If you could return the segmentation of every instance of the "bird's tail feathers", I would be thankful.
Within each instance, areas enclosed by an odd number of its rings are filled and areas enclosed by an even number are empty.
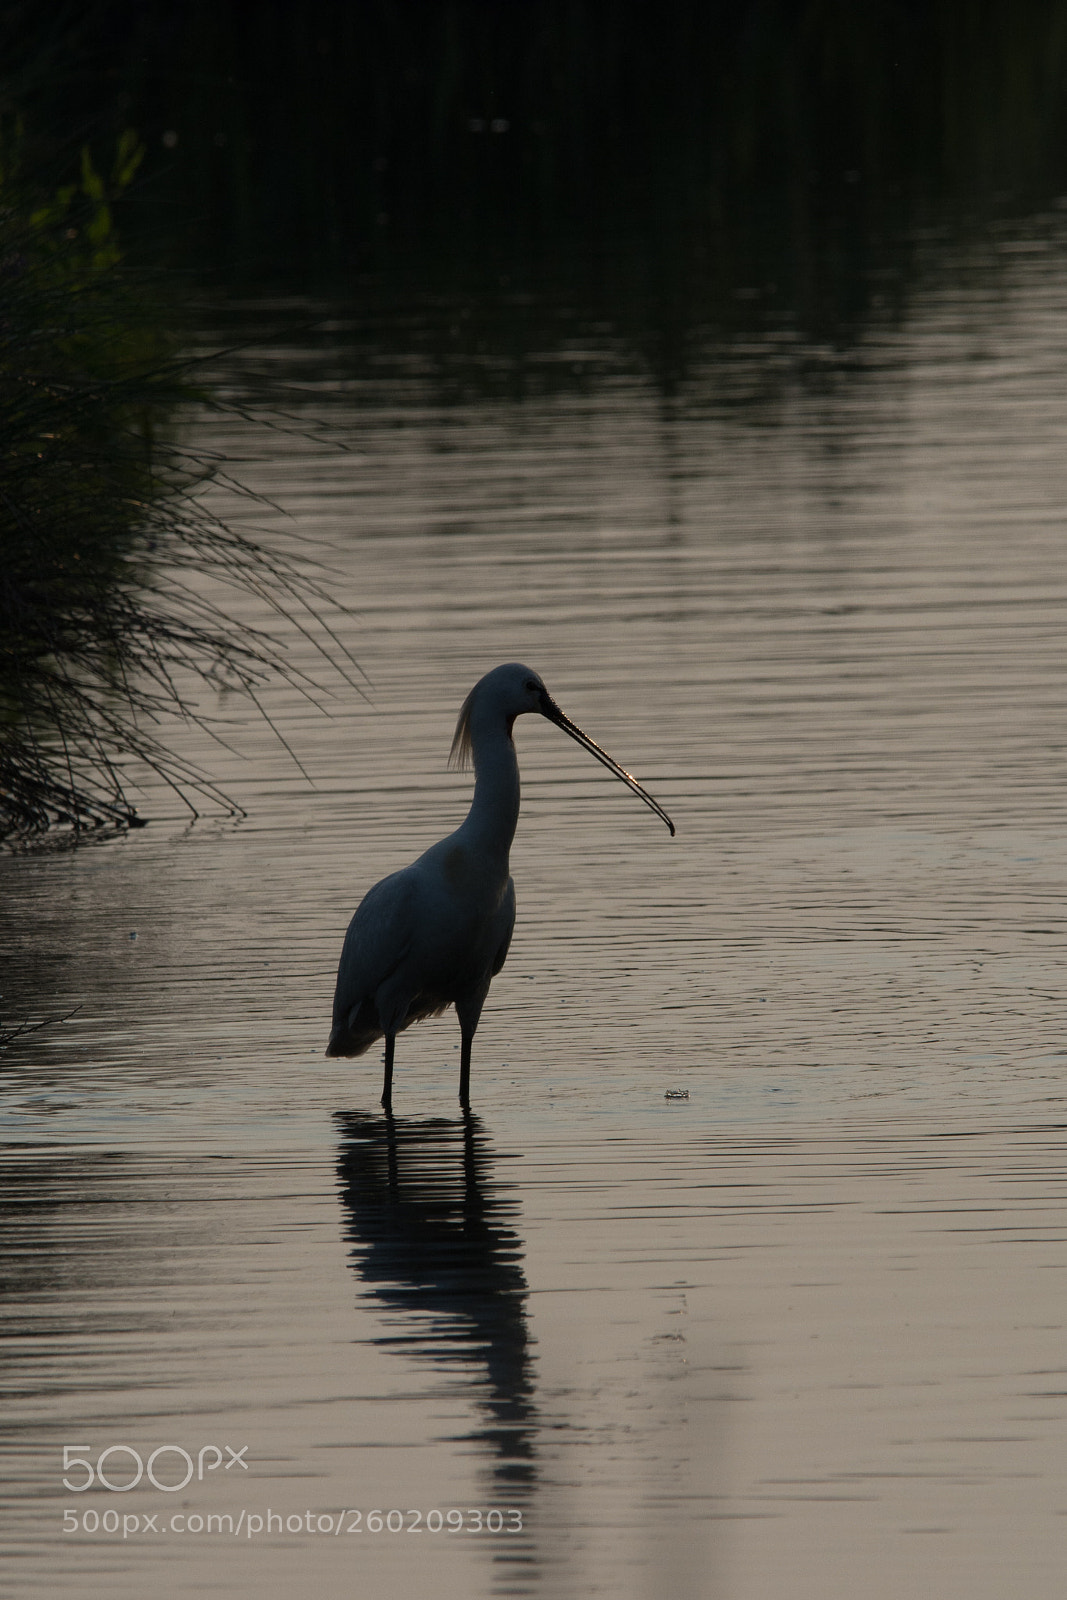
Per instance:
[[[364,1054],[375,1042],[384,1036],[380,1029],[352,1028],[347,1021],[342,1021],[333,1026],[325,1054],[329,1057],[353,1058]]]

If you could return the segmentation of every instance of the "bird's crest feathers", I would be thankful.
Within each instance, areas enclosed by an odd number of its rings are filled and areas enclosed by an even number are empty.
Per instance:
[[[471,731],[471,710],[475,691],[473,688],[466,698],[461,709],[457,723],[448,761],[448,767],[461,771],[469,769],[473,764],[473,755]]]

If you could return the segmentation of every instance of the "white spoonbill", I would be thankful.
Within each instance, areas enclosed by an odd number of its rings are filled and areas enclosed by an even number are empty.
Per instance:
[[[449,761],[463,768],[473,757],[475,788],[469,813],[460,827],[405,868],[381,880],[369,890],[350,921],[340,958],[327,1056],[359,1057],[384,1035],[386,1043],[382,1106],[390,1108],[396,1033],[454,1004],[461,1029],[460,1102],[468,1107],[471,1043],[492,979],[504,965],[515,923],[515,891],[509,872],[509,853],[519,814],[520,782],[512,729],[519,714],[539,712],[579,742],[626,784],[675,832],[670,816],[635,779],[564,715],[535,671],[514,662],[491,670],[474,686],[461,708]]]

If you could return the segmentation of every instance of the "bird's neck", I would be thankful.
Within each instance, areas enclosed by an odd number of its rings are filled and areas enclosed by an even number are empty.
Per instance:
[[[506,863],[517,824],[520,801],[519,771],[514,744],[508,730],[498,725],[488,730],[472,728],[474,749],[475,787],[471,807],[462,829],[484,849],[501,856]]]

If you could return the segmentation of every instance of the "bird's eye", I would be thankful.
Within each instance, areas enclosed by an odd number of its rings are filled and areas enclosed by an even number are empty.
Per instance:
[[[526,682],[525,687],[528,691],[535,692],[541,687],[535,679],[530,679]]]

